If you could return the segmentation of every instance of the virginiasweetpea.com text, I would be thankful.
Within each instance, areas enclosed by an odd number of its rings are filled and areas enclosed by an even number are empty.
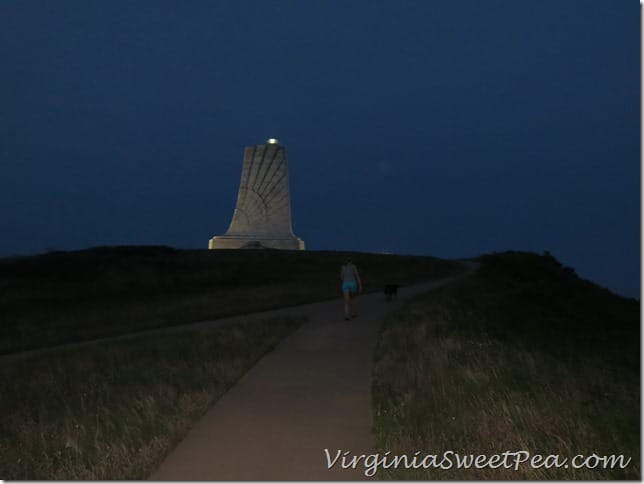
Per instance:
[[[397,455],[390,452],[369,454],[354,455],[349,451],[324,449],[327,468],[331,469],[336,466],[346,469],[363,469],[364,475],[371,478],[381,469],[397,468],[416,469],[439,469],[443,470],[458,469],[498,469],[502,468],[517,471],[523,467],[529,467],[533,469],[550,469],[554,468],[575,469],[625,469],[631,462],[632,458],[621,455],[614,455],[604,456],[596,454],[584,455],[580,454],[568,457],[555,454],[546,455],[540,454],[532,454],[527,451],[506,451],[501,453],[487,454],[462,454],[448,450],[438,454],[425,453],[418,451],[412,454],[401,454]]]

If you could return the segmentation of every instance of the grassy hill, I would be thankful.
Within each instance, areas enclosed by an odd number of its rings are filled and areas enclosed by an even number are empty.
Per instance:
[[[0,406],[0,476],[15,479],[61,479],[65,480],[146,479],[212,404],[264,355],[304,321],[301,317],[246,321],[230,326],[124,341],[109,341],[96,345],[37,355],[0,366]],[[0,260],[0,352],[6,352],[227,315],[244,313],[339,297],[339,266],[350,255],[361,272],[366,291],[380,290],[385,282],[408,284],[432,279],[463,269],[460,264],[435,258],[337,252],[231,251],[190,251],[161,247],[112,247]]]
[[[517,451],[572,459],[576,454],[591,458],[587,467],[574,468],[571,460],[563,467],[533,467],[525,463],[517,469],[456,467],[456,460],[450,456],[451,468],[381,470],[379,478],[414,479],[640,479],[640,301],[623,298],[580,278],[549,255],[515,252],[480,256],[480,268],[474,276],[419,297],[385,320],[378,344],[373,383],[375,425],[379,451],[412,455],[417,451],[441,456],[449,451],[465,455],[491,455]],[[604,468],[595,456],[622,455],[631,462],[624,468]]]
[[[374,427],[379,451],[399,455],[456,453],[489,455],[520,451],[561,457],[622,455],[631,460],[625,469],[581,468],[532,468],[524,463],[519,468],[379,469],[377,478],[418,479],[640,479],[640,301],[622,298],[580,278],[549,255],[510,252],[481,256],[479,271],[466,279],[418,297],[392,313],[383,324],[375,356],[373,390]],[[38,356],[0,368],[0,405],[0,456],[0,475],[15,479],[145,479],[195,422],[251,366],[303,322],[301,318],[265,320],[177,335],[113,342]],[[87,338],[338,297],[338,268],[350,254],[361,271],[366,291],[380,290],[384,283],[412,284],[462,270],[458,263],[426,257],[330,252],[236,251],[187,251],[161,247],[118,247],[0,260],[0,347],[4,352]]]
[[[145,480],[216,401],[266,354],[306,320],[302,316],[241,321],[237,324],[170,335],[158,335],[132,340],[103,342],[98,345],[83,346],[51,353],[37,354],[25,359],[0,365],[0,460],[0,477],[13,480]]]
[[[146,329],[168,326],[340,297],[338,270],[347,256],[351,256],[361,272],[365,292],[380,290],[385,283],[411,284],[443,276],[461,269],[457,263],[429,257],[322,251],[226,250],[179,250],[168,247],[102,247],[74,252],[56,252],[30,257],[0,259],[0,354]]]

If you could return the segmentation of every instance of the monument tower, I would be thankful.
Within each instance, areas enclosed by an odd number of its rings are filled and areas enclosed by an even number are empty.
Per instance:
[[[304,241],[293,234],[292,230],[287,158],[285,148],[275,139],[269,139],[266,144],[245,147],[241,178],[236,207],[229,228],[225,234],[211,238],[209,242],[209,249],[266,248],[298,250],[305,250]]]

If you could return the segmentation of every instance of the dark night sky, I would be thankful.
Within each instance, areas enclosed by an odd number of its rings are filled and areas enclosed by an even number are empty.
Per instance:
[[[383,251],[459,258],[508,249],[550,252],[578,274],[625,296],[640,297],[640,8],[636,1],[550,1],[308,0],[222,1],[0,0],[0,256],[121,244],[161,244],[184,248],[205,248],[210,237],[226,232],[235,205],[244,147],[276,136],[288,151],[294,232],[312,249]]]

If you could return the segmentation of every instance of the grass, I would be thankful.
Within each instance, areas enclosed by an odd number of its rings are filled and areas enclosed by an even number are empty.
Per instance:
[[[501,454],[506,451],[526,451],[537,454],[571,457],[578,455],[623,455],[633,461],[624,469],[532,468],[526,463],[517,470],[501,469],[380,469],[376,477],[395,479],[641,479],[640,444],[640,365],[639,302],[618,297],[578,277],[547,254],[506,253],[480,257],[481,266],[477,274],[458,283],[424,295],[386,319],[379,338],[374,369],[374,424],[378,450],[396,455],[421,453],[442,455],[447,450],[465,454]]]
[[[412,284],[451,274],[461,269],[459,263],[428,257],[322,251],[222,250],[179,250],[166,247],[103,247],[74,252],[56,252],[32,257],[0,259],[0,354],[113,335],[144,329],[163,327],[340,297],[338,275],[340,266],[347,256],[352,256],[362,275],[365,292],[380,290],[385,283]]]
[[[209,407],[262,356],[301,324],[302,318],[278,318],[177,335],[149,337],[82,348],[8,364],[0,368],[0,477],[12,480],[116,480],[146,479]]]

